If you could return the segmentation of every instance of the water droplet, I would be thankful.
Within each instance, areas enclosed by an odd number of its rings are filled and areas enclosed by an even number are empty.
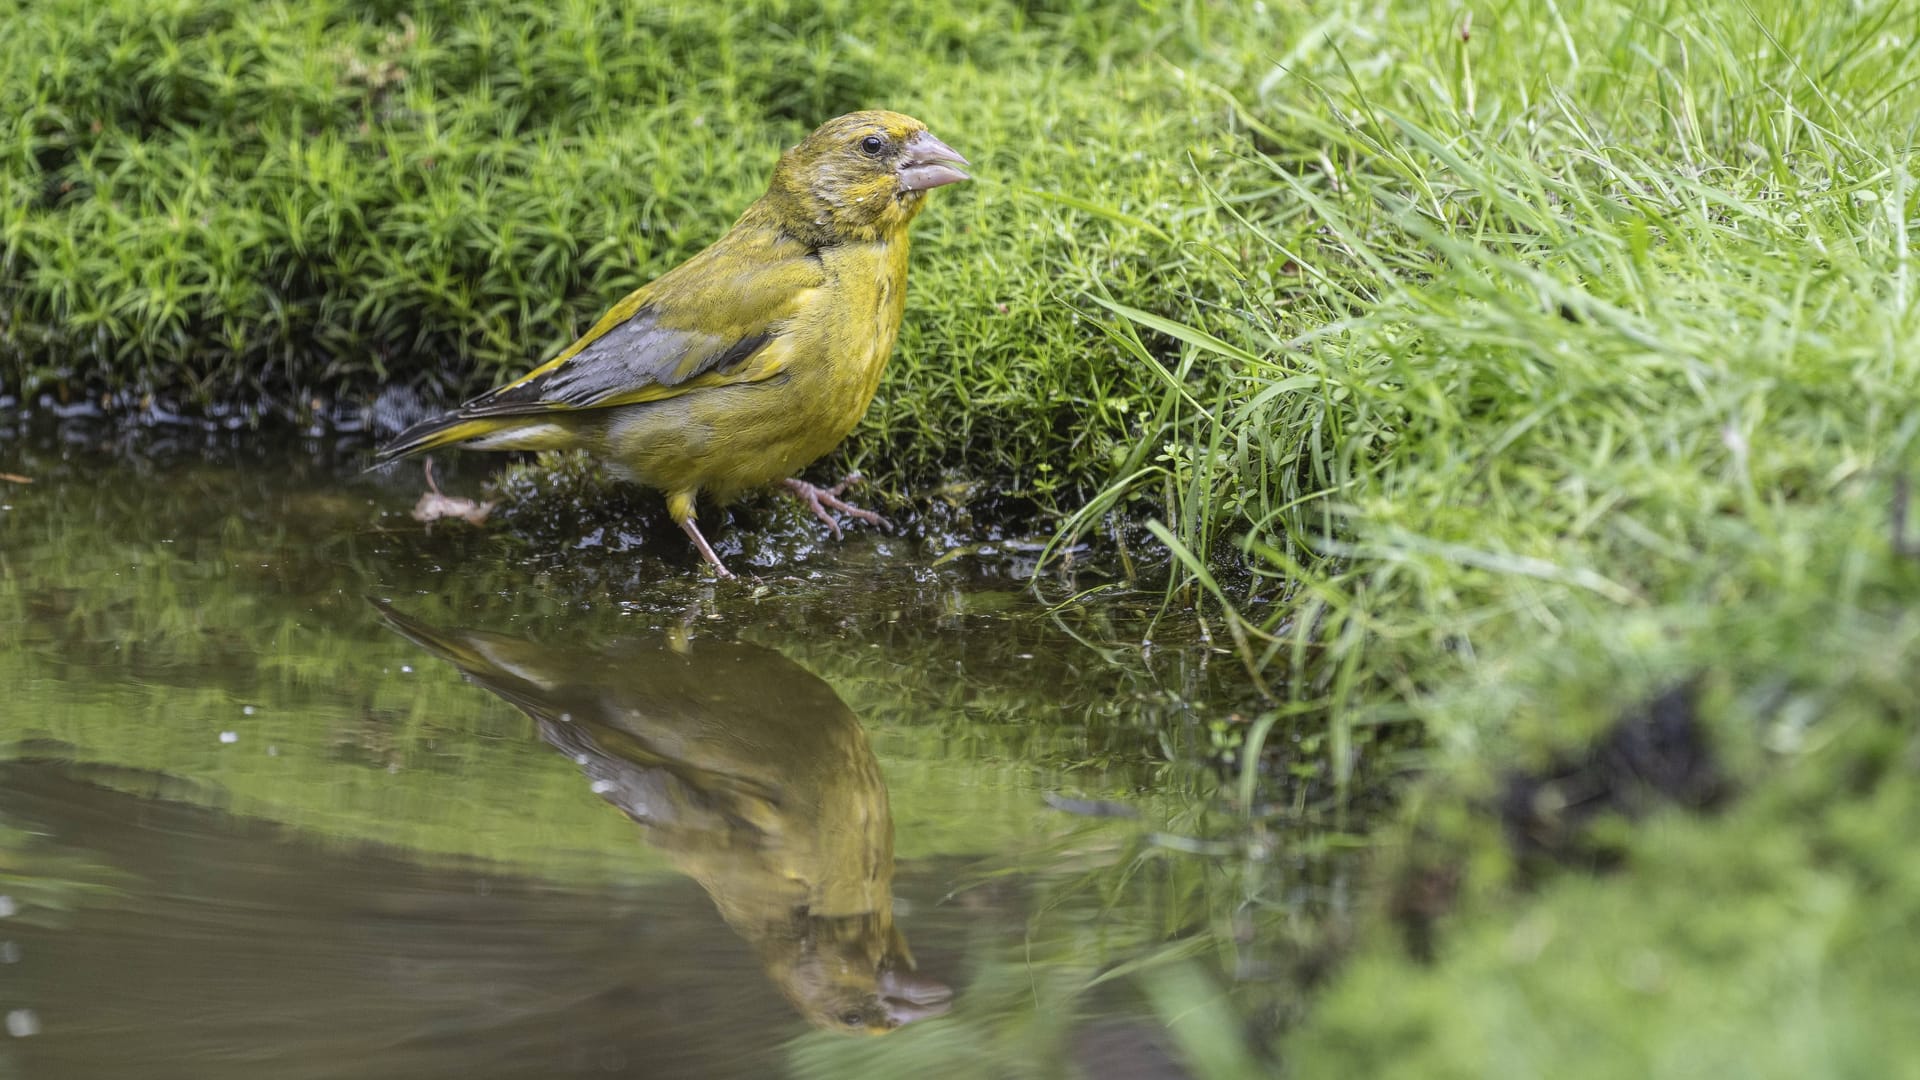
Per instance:
[[[559,721],[564,723],[568,723],[572,722],[572,718],[570,712],[561,712],[558,717]]]
[[[255,714],[255,707],[251,705],[247,705],[243,707],[243,715],[251,716]]]
[[[402,673],[411,674],[414,670],[411,665],[402,665],[401,669]]]
[[[0,964],[10,964],[17,963],[21,957],[21,948],[15,941],[0,942]]]
[[[279,753],[277,745],[269,745],[266,749],[267,755],[271,757],[277,757]]]
[[[238,736],[237,732],[231,731],[224,731],[219,734],[219,741],[223,744],[231,744],[238,742]]]
[[[5,1021],[7,1032],[14,1037],[23,1038],[38,1034],[40,1030],[40,1024],[36,1013],[30,1009],[19,1009],[8,1012]]]
[[[602,780],[596,780],[590,786],[590,790],[597,795],[603,795],[615,789],[615,784],[608,781]]]
[[[0,918],[12,917],[18,910],[17,904],[10,895],[0,894]]]

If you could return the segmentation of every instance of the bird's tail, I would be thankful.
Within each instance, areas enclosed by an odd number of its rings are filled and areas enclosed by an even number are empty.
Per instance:
[[[573,430],[541,415],[511,415],[475,416],[458,410],[411,425],[375,453],[375,465],[383,464],[402,457],[457,444],[476,449],[499,450],[549,450],[568,449],[576,445],[577,437]]]
[[[483,631],[455,628],[439,628],[401,613],[380,598],[367,597],[388,627],[422,648],[457,667],[474,681],[537,718],[550,718],[552,711],[552,684],[565,675],[565,669],[557,667],[559,655],[555,651],[521,639]]]
[[[464,631],[440,629],[401,613],[384,600],[370,596],[366,597],[390,628],[409,640],[470,673],[485,672],[492,666],[482,650],[470,639],[471,635]]]

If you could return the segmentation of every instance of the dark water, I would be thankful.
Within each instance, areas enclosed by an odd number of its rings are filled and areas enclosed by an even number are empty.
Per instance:
[[[0,1077],[1181,1076],[1179,1037],[1141,984],[1163,960],[1196,957],[1222,980],[1274,976],[1248,934],[1246,851],[1215,793],[1208,732],[1248,699],[1228,658],[1155,619],[1161,597],[1116,587],[1054,610],[1034,594],[1016,544],[939,560],[958,541],[850,536],[743,583],[715,586],[676,545],[665,562],[597,547],[525,543],[500,527],[411,521],[418,476],[367,477],[308,448],[110,452],[79,445],[0,444],[0,499],[0,1015]],[[1321,907],[1341,886],[1319,861],[1285,862]],[[1106,581],[1095,573],[1039,590],[1059,601]],[[443,480],[476,487],[471,463]]]

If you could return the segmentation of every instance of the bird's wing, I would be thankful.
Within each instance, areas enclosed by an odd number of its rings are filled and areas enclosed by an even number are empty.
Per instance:
[[[599,408],[661,400],[703,388],[758,382],[776,375],[788,361],[789,350],[772,347],[825,283],[824,269],[800,245],[776,236],[757,236],[738,230],[619,303],[566,351],[522,378],[466,403],[459,412],[476,417]]]

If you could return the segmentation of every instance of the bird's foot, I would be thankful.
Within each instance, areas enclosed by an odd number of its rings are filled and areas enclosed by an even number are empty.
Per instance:
[[[786,487],[809,508],[813,515],[828,526],[836,540],[843,538],[841,527],[828,510],[835,510],[873,526],[890,529],[890,523],[881,515],[844,501],[840,496],[849,487],[860,482],[862,478],[858,472],[847,475],[841,482],[830,488],[823,488],[795,478],[784,480]]]

